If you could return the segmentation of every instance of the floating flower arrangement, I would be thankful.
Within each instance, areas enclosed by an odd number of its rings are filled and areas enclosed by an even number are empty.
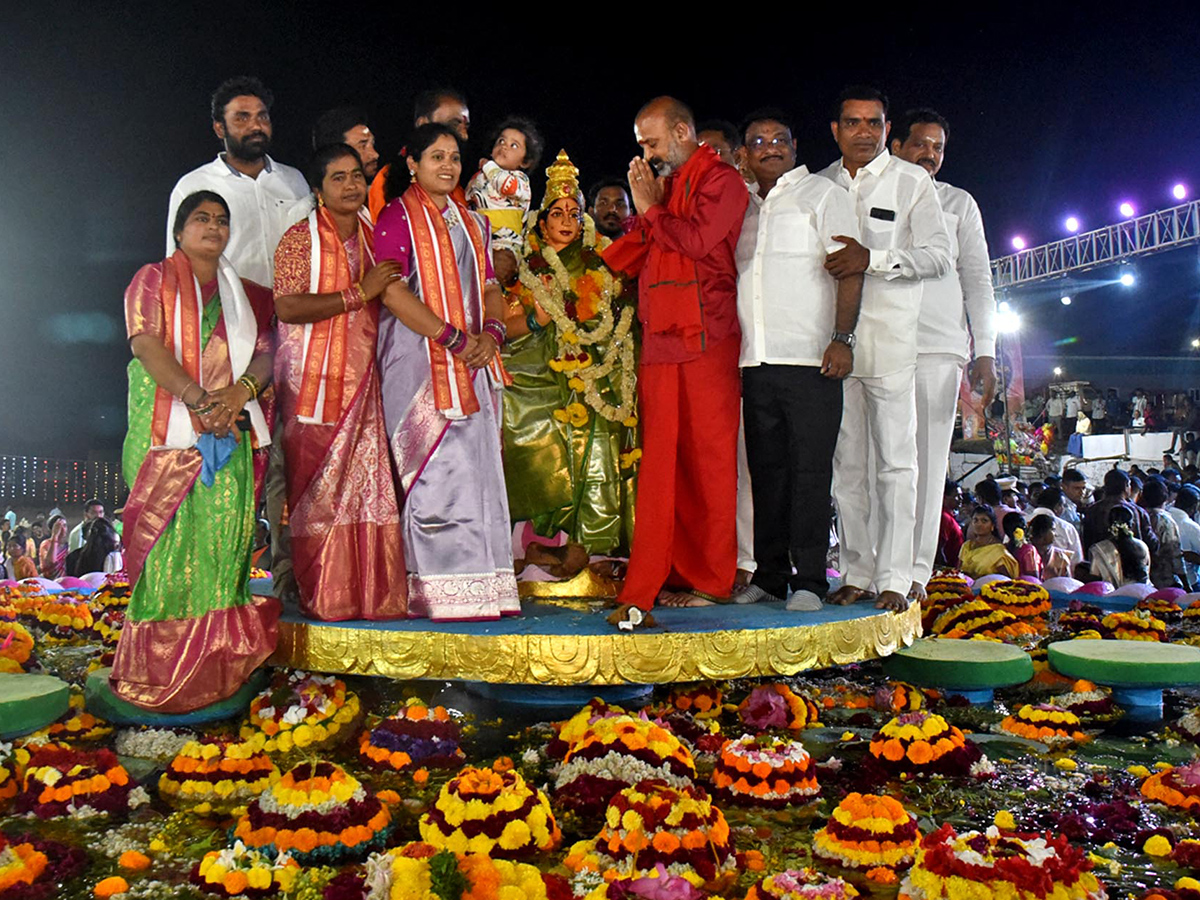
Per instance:
[[[562,839],[547,797],[543,792],[527,784],[521,774],[513,769],[501,773],[489,768],[467,767],[443,786],[433,806],[420,820],[420,833],[423,841],[439,849],[447,849],[454,853],[483,853],[499,858],[518,859],[555,849]]]
[[[347,691],[345,683],[340,679],[297,671],[289,673],[285,671],[278,674],[268,688],[258,694],[251,702],[247,724],[241,727],[241,736],[248,739],[258,732],[266,737],[264,749],[271,753],[287,754],[297,750],[316,751],[330,748],[342,742],[351,732],[351,726],[360,715],[360,703],[356,694]]]
[[[440,769],[458,769],[465,761],[465,756],[459,744],[461,737],[461,726],[443,706],[430,707],[418,700],[408,703],[394,715],[382,720],[372,730],[363,732],[359,741],[359,757],[366,764],[378,769],[405,771],[421,767]]]
[[[1090,741],[1091,736],[1084,732],[1079,718],[1076,714],[1060,706],[1049,704],[1026,704],[1000,722],[999,729],[1003,732],[1042,743],[1052,748],[1060,748]]]
[[[780,808],[808,802],[820,793],[814,761],[799,742],[776,737],[744,735],[739,739],[726,742],[721,750],[711,777],[714,788],[713,794],[717,799],[745,805]]]
[[[833,862],[842,867],[866,872],[872,879],[886,883],[894,881],[897,872],[907,867],[912,861],[920,836],[915,815],[907,811],[899,801],[889,796],[853,792],[846,796],[835,809],[827,824],[814,835],[813,852],[815,856]]]
[[[988,776],[994,771],[978,747],[968,740],[958,727],[950,725],[942,716],[919,710],[893,718],[872,737],[869,750],[872,756],[885,771],[891,774],[920,775],[931,774]]]
[[[192,740],[183,745],[159,779],[159,794],[169,805],[198,814],[236,815],[244,812],[248,804],[269,788],[281,775],[264,749],[265,739],[260,733],[245,740],[216,739],[203,742]]]

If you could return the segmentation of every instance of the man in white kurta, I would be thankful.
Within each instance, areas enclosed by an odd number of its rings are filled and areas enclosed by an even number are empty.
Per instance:
[[[256,78],[232,77],[217,88],[212,101],[213,130],[225,148],[215,159],[182,176],[171,193],[166,224],[166,248],[168,257],[176,249],[173,237],[175,214],[185,197],[199,190],[211,190],[222,196],[230,208],[230,238],[224,254],[240,276],[267,287],[273,286],[274,252],[285,230],[310,213],[310,191],[302,172],[274,160],[268,155],[272,131],[270,112],[272,95]]]
[[[844,583],[828,600],[842,605],[877,595],[880,609],[905,609],[912,579],[917,469],[915,383],[921,280],[940,277],[952,269],[950,239],[932,181],[923,169],[889,155],[885,147],[889,128],[886,97],[872,88],[852,88],[842,92],[831,128],[843,157],[819,173],[850,191],[858,215],[863,244],[848,237],[845,249],[829,255],[825,266],[837,279],[859,272],[866,273],[852,375],[844,382],[844,406],[834,463],[834,495],[838,509]]]
[[[971,357],[973,337],[975,358],[970,371],[972,383],[979,382],[983,409],[989,405],[996,388],[995,353],[995,308],[988,250],[981,216],[977,203],[969,192],[935,179],[934,183],[949,233],[953,268],[940,278],[921,281],[922,296],[918,327],[918,351],[915,376],[916,386],[918,480],[911,597],[921,598],[932,573],[937,544],[943,491],[963,367]],[[936,176],[941,167],[949,128],[944,118],[931,109],[908,111],[891,138],[892,153]]]

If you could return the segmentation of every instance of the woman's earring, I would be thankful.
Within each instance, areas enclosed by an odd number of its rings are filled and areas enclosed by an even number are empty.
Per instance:
[[[322,196],[317,194],[317,207],[324,207],[325,204]]]

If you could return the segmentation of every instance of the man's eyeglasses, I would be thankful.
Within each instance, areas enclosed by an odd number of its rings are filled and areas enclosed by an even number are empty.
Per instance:
[[[790,148],[792,143],[791,138],[786,136],[777,136],[770,138],[763,136],[756,136],[746,143],[750,149],[757,150],[762,150],[768,147],[775,148]]]

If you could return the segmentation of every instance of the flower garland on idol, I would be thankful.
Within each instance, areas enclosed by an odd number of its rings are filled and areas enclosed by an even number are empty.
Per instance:
[[[318,750],[335,746],[350,734],[349,726],[358,718],[361,710],[359,699],[355,693],[348,691],[344,682],[334,677],[311,674],[298,670],[291,673],[280,672],[268,687],[257,695],[251,703],[247,723],[241,727],[241,738],[249,739],[259,732],[267,737],[263,748],[268,752],[286,754],[296,750]]]
[[[393,827],[390,809],[340,766],[328,762],[300,763],[286,773],[251,804],[232,830],[230,840],[240,840],[248,847],[269,854],[288,853],[301,865],[333,864],[362,859],[371,852],[382,848]]]
[[[958,834],[952,825],[946,824],[922,840],[913,865],[900,888],[899,900],[1041,900],[1103,900],[1108,894],[1091,872],[1092,864],[1081,850],[1072,846],[1064,836],[1002,832],[993,825],[986,832],[970,831]]]
[[[280,773],[264,749],[265,737],[258,733],[245,741],[217,739],[203,743],[193,740],[184,744],[159,779],[159,794],[170,805],[202,815],[212,814],[234,815],[244,812],[247,805],[279,779]]]
[[[600,874],[607,881],[648,873],[661,864],[669,874],[683,877],[696,886],[717,891],[736,875],[736,860],[730,845],[730,830],[724,816],[702,788],[692,785],[677,789],[659,780],[648,780],[621,791],[611,799],[605,814],[605,823],[597,837],[574,844],[563,864],[574,872],[589,871]]]
[[[711,777],[716,798],[744,805],[780,808],[809,802],[820,793],[816,772],[816,767],[811,757],[799,742],[766,735],[760,736],[743,735],[740,739],[727,741],[721,750]]]
[[[507,859],[519,859],[556,848],[562,838],[546,794],[528,785],[520,773],[512,769],[501,773],[489,768],[467,767],[443,786],[432,808],[421,818],[419,827],[422,840],[435,847],[457,853],[479,853]]]
[[[558,355],[548,363],[554,371],[568,373],[573,394],[567,406],[556,412],[556,417],[578,427],[586,422],[586,409],[582,423],[577,421],[579,411],[570,409],[580,391],[588,407],[609,421],[627,423],[635,416],[636,360],[631,333],[635,316],[634,307],[628,303],[617,309],[622,283],[608,270],[596,249],[595,229],[590,217],[585,217],[583,257],[584,273],[573,280],[554,248],[539,241],[533,229],[527,234],[518,272],[519,283],[555,322]],[[605,377],[617,389],[616,406],[601,396],[600,383]],[[588,348],[603,343],[610,343],[604,362],[597,363]]]

